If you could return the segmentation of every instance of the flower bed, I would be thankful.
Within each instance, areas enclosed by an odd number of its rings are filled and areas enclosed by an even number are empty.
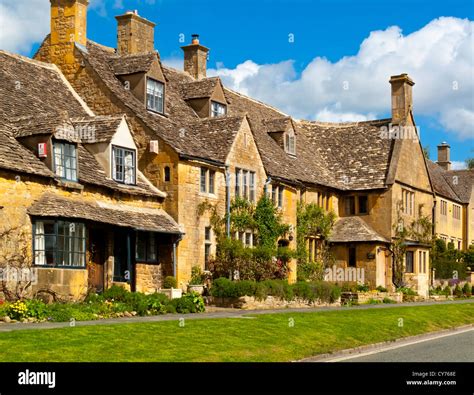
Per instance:
[[[80,321],[91,320],[106,318],[156,315],[168,313],[196,313],[205,311],[204,301],[201,296],[194,293],[188,293],[179,298],[171,299],[161,293],[147,295],[137,292],[130,292],[118,286],[113,286],[101,294],[90,294],[83,302],[75,303],[58,303],[46,304],[40,300],[32,299],[0,304],[0,320],[7,322],[42,322],[46,321],[61,322],[66,322],[72,319]]]

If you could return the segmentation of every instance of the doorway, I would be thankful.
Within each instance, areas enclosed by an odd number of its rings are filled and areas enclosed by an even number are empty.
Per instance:
[[[89,229],[89,249],[90,259],[87,267],[88,271],[88,287],[96,292],[102,292],[104,289],[104,270],[106,255],[106,242],[104,238],[104,233],[102,230],[94,229]]]

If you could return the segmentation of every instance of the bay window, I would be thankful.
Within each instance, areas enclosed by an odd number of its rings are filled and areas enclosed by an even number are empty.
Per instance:
[[[34,264],[44,266],[77,267],[85,267],[85,227],[83,223],[63,221],[61,220],[38,220],[34,222]]]

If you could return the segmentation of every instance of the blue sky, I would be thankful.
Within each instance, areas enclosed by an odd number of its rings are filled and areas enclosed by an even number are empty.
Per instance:
[[[390,75],[408,72],[415,81],[414,106],[416,121],[420,127],[423,145],[429,145],[432,159],[436,159],[436,145],[443,141],[451,143],[451,160],[461,162],[474,155],[473,125],[474,121],[473,8],[473,1],[439,1],[401,0],[394,2],[367,0],[363,1],[259,0],[224,1],[204,0],[91,0],[88,17],[88,38],[106,45],[116,46],[116,23],[114,16],[135,8],[140,15],[157,23],[155,34],[155,45],[165,63],[179,68],[182,57],[180,37],[184,34],[187,44],[192,33],[200,33],[201,43],[211,48],[209,64],[210,74],[220,76],[227,85],[278,107],[295,117],[334,121],[360,120],[387,117],[390,113]],[[19,40],[18,48],[8,44],[6,49],[29,55],[33,54],[41,37],[49,31],[49,0],[30,0],[22,9],[20,0],[13,6],[9,0],[0,0],[0,13],[17,12],[29,30],[35,31],[28,19],[43,11],[43,22],[35,22],[37,34],[22,35],[0,31],[0,49],[14,40]],[[339,88],[345,83],[350,87],[347,91]]]

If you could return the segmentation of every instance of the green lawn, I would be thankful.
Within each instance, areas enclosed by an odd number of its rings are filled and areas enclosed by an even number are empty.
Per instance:
[[[104,325],[43,330],[28,330],[0,333],[0,361],[193,361],[288,361],[328,352],[467,324],[474,323],[474,304],[420,306],[365,310],[352,309],[317,313],[294,313],[259,315],[247,319],[241,318],[195,320],[185,320],[184,328],[179,326],[179,317],[174,321],[147,323]],[[399,326],[401,318],[404,326]]]

